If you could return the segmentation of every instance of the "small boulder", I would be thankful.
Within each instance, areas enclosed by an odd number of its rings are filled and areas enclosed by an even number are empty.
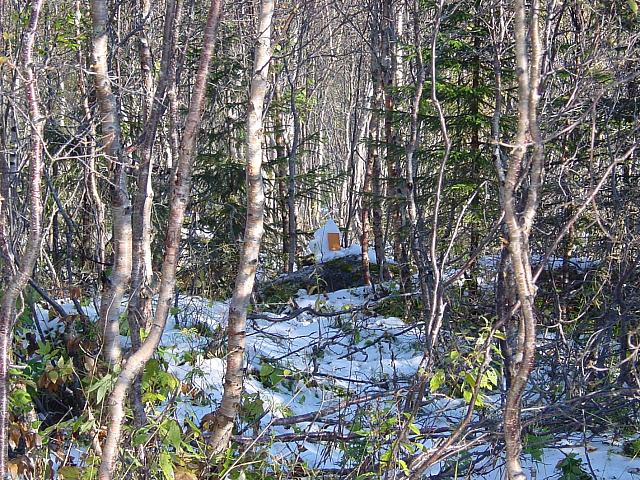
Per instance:
[[[348,255],[336,258],[311,266],[303,267],[296,271],[260,285],[259,291],[259,300],[264,303],[285,303],[301,289],[316,293],[325,293],[364,285],[361,255]],[[371,263],[370,267],[375,276],[377,270],[377,265]]]

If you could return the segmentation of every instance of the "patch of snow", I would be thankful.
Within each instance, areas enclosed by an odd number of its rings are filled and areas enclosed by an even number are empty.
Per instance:
[[[423,344],[419,325],[409,325],[399,318],[360,314],[352,310],[372,300],[370,287],[360,287],[323,294],[308,294],[304,289],[298,292],[296,302],[299,307],[312,307],[317,310],[345,313],[329,317],[316,316],[308,312],[286,321],[278,317],[249,320],[247,324],[245,393],[259,396],[266,411],[254,428],[269,435],[291,434],[292,427],[277,424],[278,419],[315,412],[344,400],[385,389],[403,388],[418,370],[423,360]],[[179,296],[177,312],[170,314],[162,340],[161,354],[168,363],[168,372],[200,392],[198,398],[180,394],[176,400],[176,416],[181,421],[190,417],[196,424],[206,414],[215,409],[222,396],[226,362],[224,358],[206,358],[202,349],[219,336],[220,342],[228,316],[228,302],[214,302],[198,297]],[[588,471],[587,457],[598,479],[631,479],[640,477],[640,460],[618,455],[621,447],[604,438],[591,439],[587,448],[581,447],[582,437],[569,438],[559,445],[542,449],[542,460],[537,461],[525,453],[523,460],[526,472],[539,480],[558,477],[557,463],[572,453],[583,460],[583,468]],[[314,469],[349,466],[347,457],[337,444],[301,440],[296,442],[271,442],[267,448],[272,462],[298,458]],[[415,422],[422,428],[432,427],[454,429],[466,413],[466,401],[430,393]],[[296,432],[325,431],[343,435],[350,433],[348,426],[364,405],[351,405],[330,416],[327,423],[312,422],[296,424]],[[477,473],[469,477],[475,480],[503,480],[504,469],[492,454],[488,452],[486,474]],[[274,386],[260,378],[260,372],[265,363],[284,370]],[[367,402],[366,407],[394,415],[394,404],[389,396]],[[37,313],[45,331],[57,331],[65,325],[43,310]],[[488,395],[485,399],[486,411],[495,412],[501,405],[499,396]],[[488,268],[496,267],[499,256],[479,258],[479,265]],[[420,439],[426,449],[434,447],[436,439]],[[62,303],[66,311],[74,312],[71,301]],[[91,318],[97,317],[95,308],[86,307]],[[485,452],[487,445],[474,448],[475,453]],[[436,464],[429,473],[436,474],[442,465]],[[363,422],[376,422],[374,418],[363,418]],[[539,334],[539,342],[545,341],[546,335]]]
[[[317,263],[324,263],[339,258],[362,254],[362,247],[356,242],[349,246],[335,251],[330,249],[328,238],[329,233],[340,235],[340,230],[333,220],[330,219],[314,233],[314,238],[308,243],[308,249],[313,253]],[[374,248],[369,248],[368,251],[370,262],[376,264],[377,260]]]
[[[580,468],[591,475],[590,465],[597,480],[632,480],[640,477],[639,460],[626,457],[617,453],[605,439],[597,437],[588,441],[585,446],[581,436],[572,436],[553,448],[546,448],[542,449],[541,459],[537,460],[526,454],[522,458],[523,470],[529,474],[529,478],[546,479],[559,478],[558,464],[571,454],[581,461]],[[500,467],[485,475],[476,475],[472,478],[478,480],[503,480],[505,476],[505,467]]]

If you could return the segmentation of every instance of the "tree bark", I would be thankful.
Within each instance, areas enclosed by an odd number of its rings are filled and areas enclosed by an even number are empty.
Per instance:
[[[363,197],[361,211],[362,232],[361,237],[363,280],[365,285],[372,285],[372,280],[370,271],[369,246],[373,192],[373,184],[374,168],[378,154],[379,117],[376,111],[372,111],[369,123],[369,140],[363,184]],[[380,91],[374,84],[374,97],[371,102],[372,108],[379,106],[379,99]]]
[[[282,120],[282,113],[278,111],[274,113],[274,135],[276,155],[278,193],[278,205],[281,211],[282,245],[284,272],[290,272],[289,265],[289,236],[288,197],[287,193],[288,189],[287,180],[287,166],[284,162],[288,158],[284,134],[284,123]],[[280,106],[281,96],[280,88],[276,77],[274,81],[274,98],[279,107]]]
[[[93,71],[97,97],[101,119],[104,153],[109,160],[112,173],[111,196],[112,222],[112,239],[114,259],[113,270],[104,288],[99,313],[98,331],[103,337],[103,357],[113,365],[119,363],[121,355],[119,340],[119,319],[121,302],[131,277],[132,251],[132,237],[131,208],[125,168],[125,157],[122,150],[121,134],[117,101],[112,91],[108,68],[108,36],[107,27],[109,16],[106,0],[91,0],[91,11],[93,26]]]
[[[164,20],[163,44],[158,84],[154,94],[150,90],[153,81],[145,78],[145,88],[151,101],[145,111],[145,124],[142,134],[142,144],[136,190],[132,214],[132,249],[133,253],[131,287],[131,293],[128,308],[128,319],[132,348],[137,351],[141,344],[141,328],[146,328],[152,316],[151,302],[153,293],[151,283],[153,275],[151,257],[151,217],[154,194],[152,189],[153,149],[159,124],[166,110],[167,90],[172,86],[168,84],[176,77],[169,72],[176,53],[176,17],[180,16],[181,1],[167,1]],[[134,390],[131,398],[137,426],[145,424],[146,417],[141,398],[141,387],[139,377],[134,383]],[[141,35],[140,53],[143,72],[149,67],[151,56],[146,35]],[[144,0],[143,5],[148,14],[148,2]]]
[[[504,428],[507,472],[510,480],[526,480],[520,460],[520,454],[522,449],[520,416],[522,399],[528,379],[534,364],[536,343],[536,319],[534,311],[536,288],[532,278],[532,270],[530,262],[529,239],[538,204],[539,191],[541,186],[544,155],[537,115],[538,93],[540,82],[541,47],[538,32],[539,0],[532,0],[529,23],[530,53],[527,47],[527,18],[524,0],[516,0],[514,4],[515,12],[514,28],[515,34],[516,68],[518,84],[518,128],[501,191],[501,201],[505,214],[508,238],[508,248],[517,296],[520,303],[520,316],[519,331],[515,341],[512,371],[504,412]],[[524,207],[519,209],[516,193],[522,184],[520,180],[523,173],[529,177]],[[529,163],[525,162],[529,135],[533,141],[533,151]]]
[[[244,240],[233,295],[230,306],[227,332],[228,336],[228,349],[224,391],[221,403],[214,415],[209,443],[213,456],[223,452],[229,444],[235,419],[240,405],[243,387],[243,377],[246,319],[247,309],[254,284],[264,226],[264,188],[261,170],[263,153],[262,149],[264,134],[262,121],[267,84],[269,64],[271,59],[271,34],[274,0],[262,0],[260,13],[258,37],[255,52],[246,124],[247,136],[247,215]]]
[[[185,125],[171,197],[169,218],[165,240],[165,253],[163,261],[157,308],[147,337],[138,350],[130,356],[118,377],[116,384],[109,398],[109,411],[110,419],[107,437],[104,444],[99,473],[99,480],[109,480],[113,478],[124,416],[124,402],[131,385],[154,353],[161,339],[172,304],[176,281],[176,271],[179,255],[179,248],[185,211],[190,197],[192,168],[195,157],[196,138],[200,127],[206,95],[207,78],[213,53],[223,0],[211,0],[204,35],[204,41]]]
[[[382,87],[384,94],[385,161],[387,169],[387,188],[386,192],[388,227],[391,233],[394,255],[402,269],[407,263],[406,249],[403,244],[400,216],[400,201],[402,201],[402,192],[400,176],[398,152],[400,149],[398,143],[398,135],[394,128],[395,93],[393,92],[397,75],[397,60],[395,46],[397,38],[393,0],[382,0],[380,23],[380,56],[380,61],[382,72]],[[384,246],[384,238],[376,248],[381,280],[388,278],[388,268],[385,263]]]
[[[296,90],[299,65],[297,65],[294,80],[289,79],[291,88],[290,96],[290,102],[293,119],[293,137],[291,146],[288,157],[288,177],[287,196],[288,240],[287,271],[293,272],[296,258],[297,244],[297,221],[296,198],[296,170],[297,154],[300,143],[301,126],[300,117],[296,104]],[[303,48],[300,44],[299,49]]]
[[[365,285],[373,285],[369,266],[370,262],[368,254],[372,212],[374,223],[374,245],[378,244],[378,248],[382,249],[382,223],[381,202],[379,145],[380,141],[380,110],[382,106],[382,72],[380,62],[380,42],[379,5],[374,0],[372,14],[370,44],[371,44],[370,61],[371,78],[373,87],[371,103],[371,115],[368,128],[368,139],[366,162],[363,184],[363,197],[361,211],[362,234],[361,239],[363,275]]]
[[[88,75],[84,73],[87,63],[83,49],[78,49],[77,56],[78,65],[83,66],[83,73],[79,76],[78,85],[82,100],[82,108],[86,119],[89,123],[88,135],[83,139],[83,148],[86,159],[84,165],[84,175],[86,210],[92,214],[87,214],[87,224],[83,232],[83,243],[84,247],[94,246],[92,251],[87,248],[86,254],[94,257],[90,268],[97,273],[96,278],[102,278],[105,261],[105,237],[104,233],[105,223],[105,207],[98,186],[96,167],[96,129],[92,110],[89,99],[89,84]],[[76,0],[74,22],[76,34],[79,38],[83,33],[82,18],[83,1]]]
[[[147,33],[147,29],[149,18],[151,11],[151,4],[150,0],[140,0],[140,8],[138,20],[141,25],[138,37],[138,48],[142,77],[142,124],[146,123],[149,119],[149,115],[153,104],[153,75],[152,70],[153,66],[153,62],[151,50]],[[167,2],[166,9],[173,8],[174,4],[171,2]],[[165,25],[167,20],[165,17]]]
[[[404,201],[407,208],[407,215],[410,231],[410,248],[418,270],[418,278],[423,306],[422,312],[426,312],[430,301],[427,265],[425,254],[425,247],[426,241],[419,226],[415,179],[418,171],[418,166],[415,155],[420,143],[419,132],[419,116],[420,104],[422,100],[426,75],[422,53],[422,42],[420,36],[420,30],[418,18],[419,10],[419,3],[414,1],[414,41],[416,48],[416,64],[417,74],[415,91],[411,102],[409,138],[405,146],[405,184]],[[401,264],[401,287],[404,292],[410,287],[410,273],[407,266]]]
[[[18,266],[9,282],[3,290],[0,306],[0,475],[5,478],[7,471],[8,439],[8,395],[9,391],[8,372],[10,361],[12,332],[15,321],[16,300],[30,279],[39,254],[42,240],[42,196],[41,183],[43,172],[43,129],[45,120],[40,111],[37,89],[37,80],[33,66],[33,53],[38,21],[44,0],[32,0],[30,16],[23,40],[23,51],[21,65],[22,74],[25,80],[26,98],[30,128],[31,153],[29,163],[29,195],[27,199],[29,206],[29,222],[27,242]]]

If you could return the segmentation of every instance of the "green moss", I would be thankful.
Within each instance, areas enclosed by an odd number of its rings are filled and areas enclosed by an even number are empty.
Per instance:
[[[309,255],[302,256],[297,258],[297,262],[299,267],[312,266],[315,264],[315,258],[313,254],[309,254]]]
[[[306,286],[298,283],[288,282],[281,282],[283,283],[273,284],[266,288],[262,293],[262,300],[264,304],[286,303],[291,298],[302,288],[306,288]]]
[[[395,317],[403,319],[407,323],[411,323],[419,318],[422,308],[422,304],[420,300],[401,296],[399,295],[392,295],[382,300],[374,309],[375,313],[381,316],[388,317]]]
[[[387,263],[385,266],[391,277],[392,278],[399,278],[400,272],[400,267],[396,264],[391,263]],[[371,273],[376,276],[380,275],[379,274],[380,268],[378,264],[370,264],[369,268]]]
[[[637,439],[625,442],[623,448],[623,455],[630,457],[635,458],[640,456],[640,439]]]
[[[331,268],[339,270],[346,273],[355,273],[358,269],[358,265],[353,262],[353,260],[348,260],[349,257],[343,257],[341,258],[335,259],[325,263],[325,268],[329,269]]]
[[[386,317],[394,317],[403,318],[405,314],[405,301],[402,296],[396,295],[391,295],[383,300],[379,305],[375,307],[375,311],[378,315]]]

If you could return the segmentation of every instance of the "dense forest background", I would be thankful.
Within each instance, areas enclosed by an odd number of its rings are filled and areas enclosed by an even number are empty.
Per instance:
[[[0,470],[12,478],[110,479],[279,478],[528,478],[536,473],[522,462],[544,459],[546,450],[578,444],[587,458],[569,454],[551,470],[560,479],[612,478],[588,461],[589,443],[599,434],[631,459],[639,455],[640,256],[639,123],[640,32],[637,0],[162,0],[0,0]],[[339,343],[349,359],[380,347],[380,371],[367,379],[318,367]],[[308,247],[315,231],[331,218],[339,226],[344,254],[328,262]],[[173,367],[220,360],[220,387],[215,394]],[[323,397],[307,412],[272,408],[256,385],[280,395]],[[246,359],[257,338],[272,341],[277,332],[284,355]],[[180,328],[203,341],[177,353],[168,349]],[[410,350],[417,359],[410,373],[387,375],[388,368]],[[301,321],[318,322],[299,349],[286,324],[307,332]],[[397,318],[401,330],[370,330],[367,321]],[[336,303],[334,283],[360,300]],[[184,416],[180,402],[198,406],[199,415]],[[307,369],[291,360],[304,351]],[[288,455],[277,457],[279,445],[287,445]],[[319,326],[327,320],[332,337]]]

